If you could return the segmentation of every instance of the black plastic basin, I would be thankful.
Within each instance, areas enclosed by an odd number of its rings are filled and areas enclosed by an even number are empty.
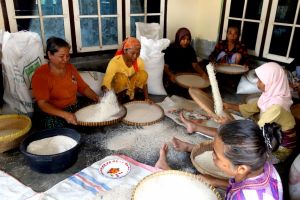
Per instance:
[[[68,168],[72,166],[77,160],[79,151],[81,134],[76,131],[72,129],[66,128],[55,128],[53,129],[49,129],[33,133],[27,136],[22,142],[20,146],[20,150],[25,156],[30,167],[35,171],[43,173],[55,173],[63,171]],[[27,147],[31,142],[49,137],[56,136],[61,135],[70,137],[76,141],[77,145],[67,151],[58,154],[48,155],[38,155],[27,152]]]

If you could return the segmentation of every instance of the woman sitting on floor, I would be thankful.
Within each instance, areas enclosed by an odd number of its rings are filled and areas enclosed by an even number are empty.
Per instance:
[[[45,121],[45,127],[48,128],[63,127],[69,124],[77,125],[77,121],[76,117],[73,112],[74,112],[78,109],[77,92],[78,92],[95,102],[99,101],[99,97],[83,80],[74,66],[69,63],[70,57],[69,53],[70,49],[70,45],[64,40],[60,38],[52,37],[47,40],[46,56],[49,62],[37,68],[32,78],[32,83],[33,95],[40,110],[41,110],[46,114]]]
[[[262,91],[262,93],[258,101],[253,103],[237,105],[235,104],[224,103],[224,109],[231,109],[240,112],[245,118],[255,117],[255,113],[259,115],[257,121],[258,124],[261,128],[265,124],[275,122],[281,126],[283,133],[282,143],[278,150],[274,152],[273,163],[278,163],[284,161],[292,152],[296,146],[296,141],[295,120],[290,110],[292,103],[291,95],[287,75],[281,66],[273,62],[268,62],[255,69],[256,74],[258,77],[257,87]],[[186,120],[181,114],[181,120],[186,124],[187,130],[190,133],[198,131],[211,136],[215,136],[218,131],[214,128],[206,127],[192,121]],[[220,119],[221,123],[225,119]]]
[[[148,95],[147,84],[148,74],[145,70],[143,60],[139,57],[140,53],[141,46],[140,41],[133,37],[128,37],[123,41],[121,49],[118,50],[116,54],[109,63],[104,76],[102,84],[102,90],[105,91],[113,89],[117,95],[118,99],[122,104],[135,99],[138,99],[137,95],[142,95],[142,99],[149,100]]]
[[[281,133],[280,128],[276,123],[266,124],[260,129],[258,125],[251,120],[236,120],[221,126],[213,142],[213,161],[217,167],[232,178],[229,181],[227,180],[215,178],[209,175],[198,175],[213,186],[227,189],[226,193],[225,200],[234,200],[238,199],[249,200],[261,200],[266,199],[279,200],[283,200],[283,192],[282,183],[279,175],[275,168],[268,159],[270,153],[279,147]],[[168,146],[164,144],[160,151],[160,156],[155,166],[162,169],[167,170],[171,169],[167,162],[167,157],[166,155]],[[176,150],[181,151],[191,151],[194,145],[187,143],[179,143],[175,140],[173,140],[173,145]]]
[[[194,49],[191,45],[191,40],[192,40],[190,31],[186,28],[181,28],[176,32],[175,41],[165,50],[165,54],[164,59],[165,59],[164,72],[164,84],[166,88],[168,94],[178,94],[178,90],[181,90],[182,88],[177,87],[175,83],[175,77],[176,73],[181,73],[188,72],[199,73],[199,75],[206,79],[208,79],[207,75],[202,69],[197,61],[196,53]]]
[[[210,62],[215,63],[220,63],[237,64],[246,65],[248,61],[248,55],[247,50],[244,44],[239,41],[239,36],[240,36],[238,27],[234,26],[229,26],[227,31],[226,40],[222,40],[218,42],[213,51],[210,55],[209,58]]]

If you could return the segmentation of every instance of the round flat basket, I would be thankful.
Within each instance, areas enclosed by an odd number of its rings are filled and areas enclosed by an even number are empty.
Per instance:
[[[195,88],[189,88],[189,93],[193,100],[207,113],[210,117],[217,118],[217,116],[214,112],[214,103],[211,98],[211,97],[206,94],[206,93],[199,89]]]
[[[148,200],[152,199],[159,200],[163,200],[167,199],[178,200],[187,199],[192,200],[196,199],[215,200],[220,200],[222,199],[220,195],[215,188],[205,182],[201,179],[197,178],[197,176],[189,173],[180,171],[172,170],[168,170],[166,171],[158,172],[150,175],[141,180],[135,188],[132,195],[132,200]]]
[[[209,117],[211,117],[215,119],[218,119],[218,117],[214,111],[214,103],[210,96],[201,90],[196,88],[189,88],[189,93],[193,100],[207,113]],[[228,112],[224,110],[224,112],[223,116],[229,118],[233,119],[232,115],[228,113]]]
[[[96,126],[103,126],[115,124],[119,122],[125,117],[127,112],[125,107],[121,105],[120,104],[120,108],[121,108],[119,112],[109,117],[107,120],[103,121],[99,120],[100,121],[86,121],[85,116],[90,115],[92,110],[95,109],[96,104],[93,104],[78,110],[75,114],[78,122],[78,125],[85,126],[95,127]]]
[[[150,103],[145,101],[134,101],[124,104],[127,110],[127,114],[123,119],[122,121],[128,125],[143,126],[151,125],[156,123],[163,119],[164,115],[164,112],[162,108],[158,105],[154,103]]]
[[[241,65],[235,64],[216,64],[215,66],[215,70],[218,72],[225,74],[241,74],[245,73],[249,70],[248,66]]]
[[[208,79],[207,80],[200,76],[199,74],[195,73],[179,73],[175,75],[175,79],[177,84],[182,87],[187,88],[193,87],[196,88],[206,88],[211,85]]]
[[[32,124],[31,119],[25,115],[22,115],[12,114],[10,115],[0,115],[0,153],[13,149],[19,146],[19,145],[22,140],[26,135],[31,128]]]
[[[194,146],[190,155],[191,160],[194,166],[199,172],[203,174],[207,174],[221,179],[229,179],[230,177],[221,171],[214,163],[212,154],[213,152],[213,145],[212,141],[206,141]]]

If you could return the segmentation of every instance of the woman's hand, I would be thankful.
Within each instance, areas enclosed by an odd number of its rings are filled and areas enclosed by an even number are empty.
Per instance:
[[[239,104],[237,104],[227,103],[223,102],[223,106],[224,110],[228,110],[228,109],[239,112],[240,111],[239,108]]]
[[[232,119],[229,115],[225,115],[223,116],[218,116],[218,118],[214,120],[218,123],[221,124],[225,124],[233,120]]]
[[[77,121],[76,117],[74,113],[66,112],[65,112],[63,117],[67,122],[67,123],[75,125],[77,125]]]
[[[215,177],[205,174],[200,174],[196,176],[198,176],[198,178],[199,178],[206,182],[215,187],[221,188],[225,188],[223,189],[227,188],[228,184],[229,184],[228,181],[229,180],[215,178]]]

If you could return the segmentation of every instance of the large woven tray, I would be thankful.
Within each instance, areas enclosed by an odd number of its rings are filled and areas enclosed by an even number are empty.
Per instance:
[[[196,73],[179,73],[175,75],[175,79],[177,84],[182,87],[187,88],[187,89],[191,87],[198,88],[206,88],[211,85],[208,79],[205,79],[198,74]]]
[[[112,120],[103,121],[95,122],[91,122],[77,121],[78,125],[85,126],[93,127],[100,126],[105,126],[115,124],[121,121],[126,115],[127,111],[125,107],[121,105],[120,104],[121,109],[120,112],[114,115]],[[77,111],[77,112],[81,110],[81,109]],[[82,109],[84,109],[83,107]]]
[[[19,146],[20,143],[26,135],[31,128],[32,124],[31,119],[25,115],[22,115],[13,114],[9,115],[0,115],[0,153],[13,149]]]
[[[162,120],[164,116],[164,112],[162,108],[158,105],[154,103],[150,103],[146,101],[133,101],[128,103],[124,104],[127,110],[127,114],[122,120],[125,124],[137,126],[145,126],[154,124]],[[152,112],[156,115],[155,117],[151,117]],[[133,117],[137,119],[132,119]]]
[[[211,141],[206,141],[194,146],[190,155],[191,160],[194,166],[199,172],[203,174],[207,174],[217,178],[223,179],[227,179],[230,178],[230,177],[217,168],[214,163],[211,156],[211,161],[210,159],[205,161],[206,162],[200,163],[196,162],[195,158],[199,155],[200,155],[208,151],[213,151],[213,142]]]
[[[220,195],[213,186],[210,185],[195,175],[185,172],[174,170],[166,170],[168,171],[163,171],[152,174],[147,176],[138,183],[133,192],[132,196],[132,200],[144,200],[143,195],[147,194],[147,199],[163,200],[168,199],[165,195],[172,193],[172,195],[176,194],[177,195],[175,199],[172,198],[172,200],[183,199],[187,199],[191,200],[195,199],[216,200],[220,200],[222,199]],[[182,180],[192,180],[194,184],[197,184],[197,188],[190,184],[188,187],[190,189],[181,189],[187,185],[183,185]],[[191,192],[192,188],[197,190],[202,196],[196,196],[191,199],[186,196]],[[161,184],[155,184],[156,188],[152,189],[149,187],[149,183],[156,183],[157,180]],[[177,188],[175,190],[174,185],[170,186],[168,183],[170,180],[175,183]],[[152,193],[151,190],[155,190]]]
[[[223,63],[225,64],[216,64],[215,66],[215,70],[220,73],[227,74],[233,74],[231,75],[237,74],[241,74],[246,73],[249,69],[249,67],[247,66],[235,64],[227,64]]]
[[[219,118],[214,111],[214,103],[211,97],[207,94],[201,90],[196,88],[189,88],[189,93],[193,100],[209,115],[207,116],[213,117],[211,118],[217,119]],[[228,112],[224,110],[224,112],[223,116],[229,118],[229,119],[233,119],[233,117]]]

